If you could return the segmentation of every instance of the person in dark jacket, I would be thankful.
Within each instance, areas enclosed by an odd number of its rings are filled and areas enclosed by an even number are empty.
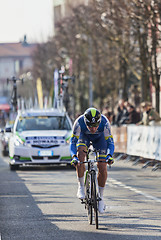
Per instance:
[[[133,105],[129,105],[127,108],[129,114],[128,115],[128,120],[124,123],[129,124],[135,124],[139,122],[140,120],[140,113],[136,111],[135,107]]]
[[[125,124],[125,123],[128,119],[128,115],[127,106],[126,108],[125,103],[123,99],[120,99],[118,105],[116,119],[116,125],[119,126],[123,124]],[[129,102],[126,102],[126,106],[127,104]]]

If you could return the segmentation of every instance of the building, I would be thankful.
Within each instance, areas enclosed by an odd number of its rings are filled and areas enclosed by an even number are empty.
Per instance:
[[[19,77],[22,74],[32,70],[33,63],[32,60],[32,55],[36,48],[36,44],[28,44],[26,40],[26,37],[24,37],[24,41],[23,42],[15,43],[0,43],[0,96],[4,95],[7,89],[7,78],[15,77]]]
[[[26,36],[24,36],[24,40],[23,42],[15,43],[0,43],[0,110],[9,111],[10,107],[10,101],[12,89],[12,85],[11,84],[7,84],[7,79],[9,78],[15,77],[17,78],[22,74],[28,73],[32,71],[33,64],[32,57],[33,52],[36,50],[37,44],[28,44],[26,40]]]
[[[65,17],[69,16],[71,13],[72,8],[74,8],[82,4],[88,5],[91,0],[73,0],[75,1],[71,0],[53,0],[54,10],[53,14],[54,20],[53,18],[54,24],[54,36],[55,34],[56,28],[56,24]]]

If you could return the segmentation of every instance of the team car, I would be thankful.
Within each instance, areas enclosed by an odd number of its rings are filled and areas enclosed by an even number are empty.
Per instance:
[[[69,149],[69,143],[72,131],[72,123],[69,117],[66,112],[57,110],[57,109],[40,110],[30,109],[32,110],[19,111],[12,130],[12,134],[9,140],[9,155],[10,159],[9,164],[11,170],[18,170],[19,166],[26,165],[40,165],[47,164],[45,165],[58,164],[70,164],[71,159]]]

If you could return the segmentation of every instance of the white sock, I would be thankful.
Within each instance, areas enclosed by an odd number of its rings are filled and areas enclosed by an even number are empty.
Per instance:
[[[80,178],[78,176],[77,180],[78,178],[78,186],[84,187],[84,176]]]
[[[98,186],[99,193],[100,195],[100,197],[103,201],[103,197],[104,187],[102,187]]]

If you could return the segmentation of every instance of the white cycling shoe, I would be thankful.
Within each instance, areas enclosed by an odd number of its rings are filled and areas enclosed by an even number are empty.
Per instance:
[[[100,200],[98,203],[98,210],[100,214],[103,214],[105,212],[106,206],[107,205],[105,205],[103,200]]]
[[[84,187],[80,186],[79,185],[77,193],[77,197],[80,199],[84,199],[85,198]]]

